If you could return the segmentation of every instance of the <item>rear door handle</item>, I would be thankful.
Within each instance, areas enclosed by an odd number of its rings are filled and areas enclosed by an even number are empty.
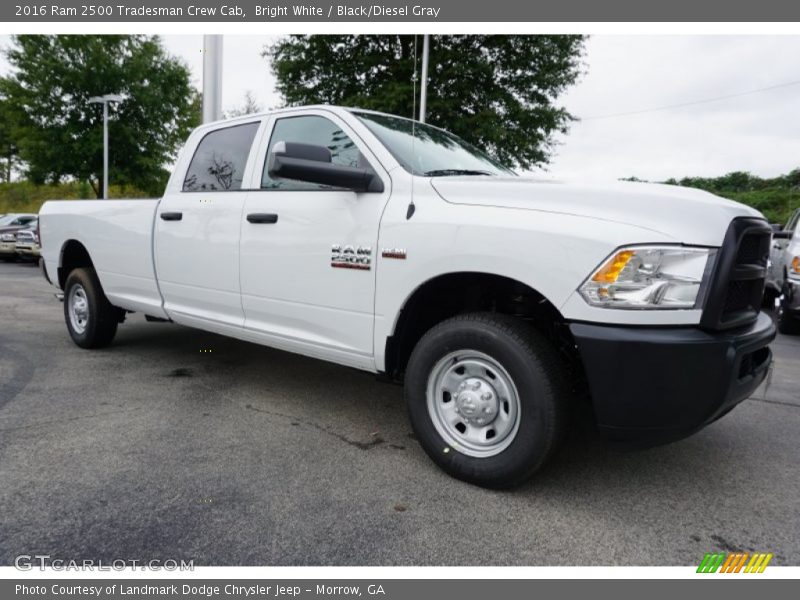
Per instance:
[[[278,215],[273,213],[251,213],[246,216],[248,222],[256,224],[272,224],[277,223],[278,219]]]
[[[178,221],[182,220],[182,212],[160,212],[160,218],[165,221]]]

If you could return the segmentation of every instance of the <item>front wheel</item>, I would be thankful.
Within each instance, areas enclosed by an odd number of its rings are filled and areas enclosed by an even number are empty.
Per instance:
[[[455,317],[440,323],[423,336],[410,357],[405,380],[406,399],[413,429],[424,450],[442,469],[457,478],[485,487],[504,488],[522,483],[543,465],[556,447],[563,430],[567,389],[563,365],[553,347],[523,322],[508,316],[488,313],[475,313]]]
[[[120,311],[109,302],[103,291],[94,269],[88,268],[81,268],[71,271],[67,278],[64,290],[64,314],[68,331],[75,344],[83,348],[91,349],[108,346],[114,338],[119,320]]]
[[[778,331],[782,334],[787,335],[796,335],[800,334],[800,318],[790,312],[789,307],[788,290],[785,290],[781,298],[778,306],[776,318]]]

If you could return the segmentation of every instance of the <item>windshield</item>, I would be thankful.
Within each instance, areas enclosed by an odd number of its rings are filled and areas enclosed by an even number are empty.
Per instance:
[[[474,175],[513,175],[514,173],[486,155],[476,148],[452,134],[437,128],[407,119],[380,114],[361,112],[353,112],[387,148],[406,170],[416,175],[431,176]],[[415,130],[412,138],[412,126]]]
[[[8,225],[18,218],[18,216],[13,214],[9,214],[7,215],[3,215],[0,219],[0,226],[3,226]]]

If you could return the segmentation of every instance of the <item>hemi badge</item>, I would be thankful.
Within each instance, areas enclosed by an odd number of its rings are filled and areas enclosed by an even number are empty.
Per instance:
[[[407,253],[405,249],[390,248],[383,248],[381,255],[384,258],[388,258],[405,260],[407,257]]]

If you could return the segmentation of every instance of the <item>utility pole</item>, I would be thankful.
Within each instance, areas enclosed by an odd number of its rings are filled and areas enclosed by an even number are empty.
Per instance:
[[[222,119],[221,101],[222,97],[222,64],[223,42],[221,35],[203,35],[203,62],[202,119],[204,124]]]
[[[420,94],[420,108],[419,121],[425,124],[426,118],[426,108],[427,86],[428,73],[429,53],[429,35],[425,34],[423,37],[422,64],[422,68]]]
[[[121,95],[115,94],[106,94],[106,95],[89,98],[88,103],[95,103],[103,105],[103,182],[102,195],[103,199],[108,199],[109,175],[109,147],[108,124],[108,104],[111,102],[120,102],[124,99]]]

